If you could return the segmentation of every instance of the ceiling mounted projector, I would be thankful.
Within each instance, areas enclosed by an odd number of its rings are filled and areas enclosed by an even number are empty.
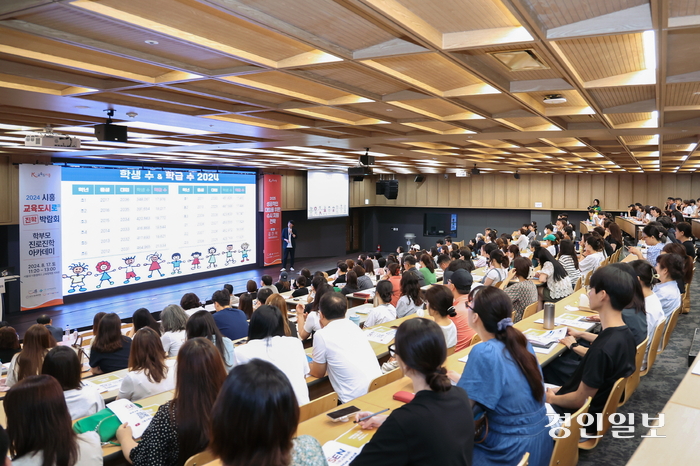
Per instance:
[[[559,104],[566,103],[567,99],[560,94],[550,94],[552,95],[548,95],[543,99],[543,103],[548,104]]]
[[[39,147],[62,148],[80,148],[80,142],[81,144],[80,138],[51,132],[52,131],[49,125],[43,133],[30,134],[25,136],[25,147]]]
[[[478,175],[480,174],[480,170],[476,167],[476,164],[475,164],[473,169],[471,169],[471,175]]]

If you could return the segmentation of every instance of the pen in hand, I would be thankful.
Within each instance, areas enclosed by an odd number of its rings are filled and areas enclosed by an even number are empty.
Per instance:
[[[353,422],[356,423],[362,422],[371,418],[379,414],[389,411],[389,409],[388,408],[372,414],[371,414],[359,419]]]

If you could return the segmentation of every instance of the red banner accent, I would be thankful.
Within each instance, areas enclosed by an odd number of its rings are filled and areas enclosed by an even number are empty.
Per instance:
[[[283,229],[281,211],[281,175],[263,175],[263,195],[264,217],[263,227],[264,243],[263,254],[264,252],[264,266],[272,265],[281,263],[281,244],[282,240],[281,235]]]

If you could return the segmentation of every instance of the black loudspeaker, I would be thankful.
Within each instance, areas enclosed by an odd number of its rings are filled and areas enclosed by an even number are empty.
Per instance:
[[[514,176],[514,178],[518,180],[520,179],[520,175],[519,173],[515,173]]]
[[[94,127],[95,136],[97,140],[102,141],[106,141],[127,142],[127,134],[128,128],[124,126],[109,124],[101,124]]]
[[[399,184],[398,180],[388,180],[385,189],[384,194],[387,199],[393,200],[397,199],[398,193]]]
[[[356,182],[362,182],[364,180],[364,176],[363,175],[359,175],[357,176],[353,176],[353,181]]]
[[[376,195],[384,195],[386,190],[386,187],[388,183],[388,181],[384,180],[378,180],[376,184]]]
[[[360,163],[365,166],[370,165],[374,165],[375,163],[375,156],[363,155],[361,156],[360,157]]]
[[[348,168],[348,175],[351,176],[369,176],[373,174],[373,169],[370,167],[352,167]]]
[[[425,177],[421,175],[417,175],[414,180],[416,183],[420,183],[424,181],[425,179]]]

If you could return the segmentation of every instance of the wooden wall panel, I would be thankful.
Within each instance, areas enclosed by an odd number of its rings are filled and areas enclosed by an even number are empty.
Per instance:
[[[636,202],[634,197],[633,190],[633,175],[627,174],[620,174],[619,177],[619,186],[618,207],[625,209],[621,211],[626,211],[627,206]]]
[[[607,209],[602,201],[606,197],[605,190],[605,175],[600,175],[596,176],[591,176],[591,194],[587,201],[589,203],[586,205],[592,205],[593,199],[596,198],[600,200],[603,207]]]
[[[567,210],[574,209],[578,209],[578,197],[579,181],[580,175],[565,175],[565,186],[564,195],[565,203],[564,208]]]
[[[506,194],[505,205],[518,206],[518,186],[521,181],[509,176],[506,179]]]
[[[518,185],[518,207],[524,209],[530,209],[534,207],[534,203],[531,203],[530,182],[531,176],[521,176]]]
[[[494,196],[493,205],[506,205],[506,178],[510,176],[507,175],[496,175],[493,192]]]
[[[461,183],[459,178],[453,177],[448,178],[448,201],[446,205],[453,207],[459,207],[461,199],[461,191],[460,187]]]
[[[691,184],[689,197],[692,198],[696,199],[700,197],[700,174],[695,174],[691,175]]]
[[[429,177],[426,181],[427,186],[426,193],[426,206],[436,206],[440,205],[438,198],[438,186],[440,182],[444,181],[444,177],[436,176],[434,177]]]
[[[482,206],[485,204],[483,202],[484,180],[488,175],[481,175],[477,176],[473,176],[469,178],[471,181],[471,205],[474,207],[478,206]]]
[[[638,202],[644,205],[647,205],[647,198],[649,194],[647,191],[648,175],[642,174],[644,175],[633,175],[633,195],[634,203]]]
[[[552,209],[566,209],[566,176],[556,176],[552,178]]]
[[[0,224],[17,224],[19,221],[19,172],[18,166],[12,165],[10,157],[0,157]]]
[[[531,197],[530,200],[530,207],[535,209],[535,203],[542,203],[542,209],[552,209],[552,192],[553,177],[549,175],[531,175],[530,186]]]
[[[604,197],[606,201],[606,205],[601,204],[604,209],[608,209],[619,207],[619,174],[610,174],[608,175],[604,175],[604,184],[605,188],[603,197]],[[607,204],[610,207],[606,207]]]
[[[592,196],[592,177],[601,175],[579,175],[578,186],[578,204],[579,208],[585,209],[586,207],[591,205],[592,199],[596,196]]]
[[[663,205],[668,194],[662,197],[661,182],[661,175],[657,174],[648,174],[647,177],[645,201],[641,201],[642,204],[647,205]]]
[[[460,207],[472,207],[471,186],[471,178],[459,178],[460,190]]]
[[[693,175],[687,174],[680,174],[676,176],[676,184],[675,197],[680,197],[685,200],[693,196],[693,193],[691,187],[692,183],[691,179]]]

